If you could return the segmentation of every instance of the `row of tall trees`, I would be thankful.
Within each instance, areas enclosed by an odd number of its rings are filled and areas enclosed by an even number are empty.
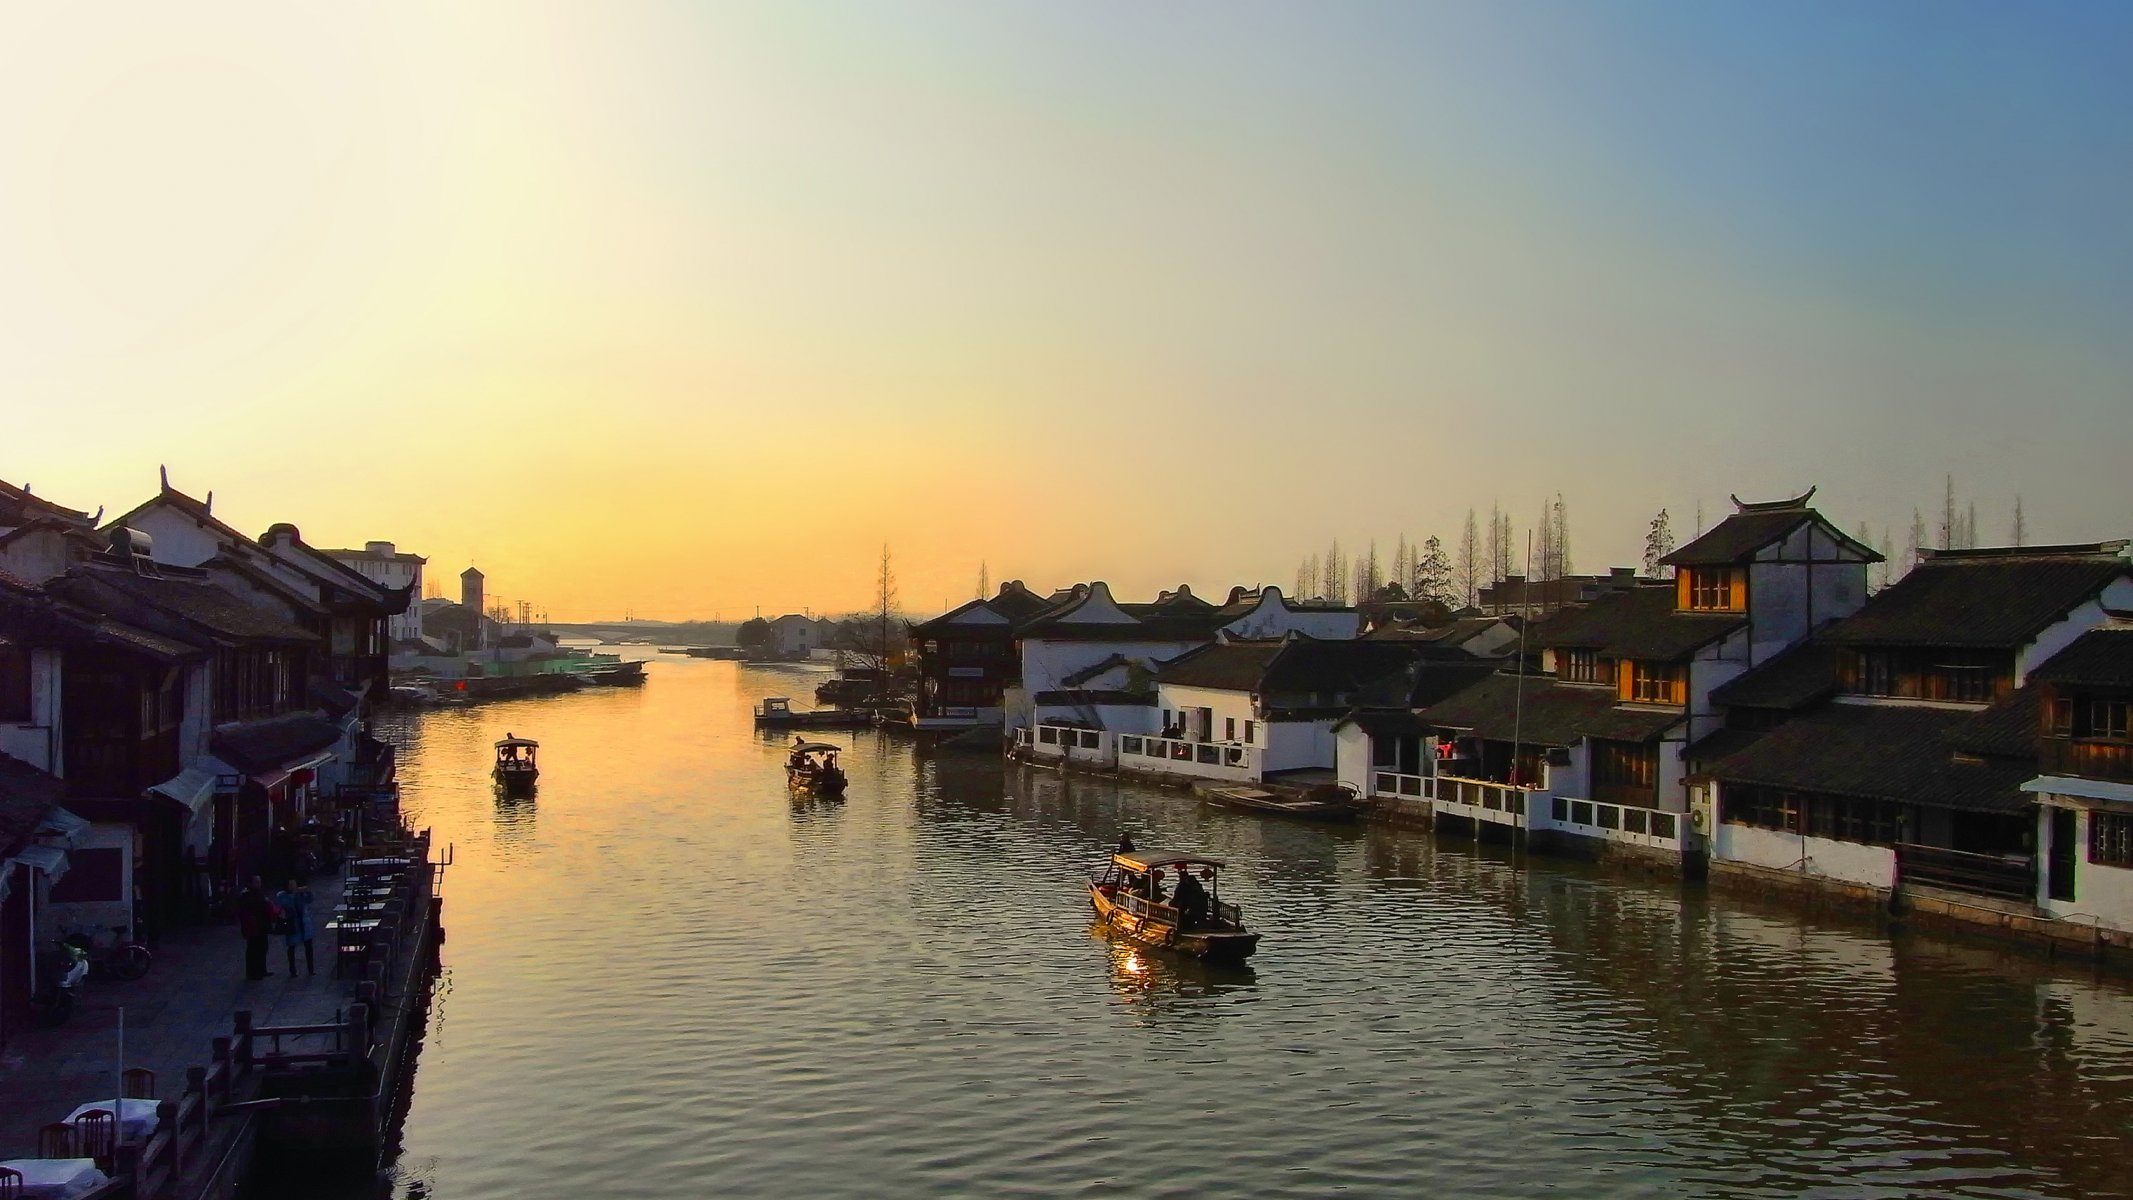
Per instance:
[[[1361,555],[1348,556],[1336,538],[1323,554],[1313,554],[1298,563],[1293,594],[1338,603],[1360,603],[1376,599],[1427,599],[1457,609],[1474,603],[1481,588],[1513,575],[1528,573],[1523,551],[1518,546],[1518,525],[1512,516],[1497,503],[1491,507],[1485,541],[1474,509],[1470,509],[1452,549],[1435,533],[1415,544],[1403,533],[1396,542],[1388,568],[1382,568],[1374,540]],[[1539,581],[1573,574],[1566,500],[1559,494],[1541,504],[1541,517],[1535,525],[1531,576]]]

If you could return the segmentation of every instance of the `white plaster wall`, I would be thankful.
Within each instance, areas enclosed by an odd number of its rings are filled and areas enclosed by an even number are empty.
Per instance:
[[[68,565],[65,538],[53,531],[40,531],[25,535],[0,549],[0,567],[32,583],[41,583],[64,572]]]
[[[1729,635],[1716,645],[1706,647],[1690,661],[1687,710],[1690,718],[1690,739],[1694,740],[1720,728],[1724,722],[1724,713],[1711,704],[1710,695],[1713,690],[1748,670],[1749,631],[1743,630]]]
[[[1659,748],[1658,779],[1658,806],[1661,810],[1684,814],[1687,810],[1686,766],[1683,755],[1688,741],[1678,736],[1669,736],[1661,741]]]
[[[1361,795],[1370,795],[1373,773],[1373,738],[1358,725],[1348,724],[1334,733],[1336,778],[1340,783],[1355,788]]]
[[[1332,730],[1336,717],[1310,721],[1280,721],[1267,723],[1268,742],[1257,758],[1262,773],[1310,768],[1332,768],[1335,764],[1335,746]]]
[[[1231,741],[1244,742],[1246,721],[1257,720],[1249,693],[1199,687],[1159,684],[1157,689],[1156,728],[1160,727],[1163,709],[1176,713],[1187,708],[1206,707],[1212,709],[1212,724],[1206,740],[1220,742]],[[1225,736],[1225,719],[1235,720],[1237,732],[1235,739]],[[1254,745],[1264,745],[1263,737],[1255,740]]]
[[[55,775],[63,775],[62,753],[58,731],[61,708],[61,651],[45,648],[33,648],[30,652],[30,720],[22,723],[0,723],[0,751]]]
[[[128,823],[94,822],[74,840],[73,850],[116,849],[120,851],[121,874],[118,899],[108,901],[86,901],[48,904],[45,929],[55,937],[61,930],[88,929],[99,941],[108,940],[113,926],[132,927],[133,864],[137,853],[135,828]]]
[[[1817,560],[1811,580],[1812,592],[1811,625],[1818,628],[1832,620],[1852,615],[1865,603],[1869,565],[1818,526],[1813,528],[1813,549]]]
[[[135,516],[127,526],[149,535],[153,542],[152,551],[154,561],[174,566],[197,566],[216,555],[221,547],[215,535],[204,529],[190,517],[166,507],[157,506]]]
[[[2017,653],[2015,667],[2017,684],[2024,684],[2032,671],[2089,630],[2103,624],[2109,619],[2103,609],[2107,607],[2123,611],[2133,608],[2133,581],[2122,578],[2105,587],[2098,597],[2083,603],[2058,622],[2048,627]]]
[[[1788,871],[1883,889],[1892,888],[1895,875],[1895,854],[1892,848],[1859,844],[1721,822],[1712,841],[1712,857],[1770,869]]]
[[[1022,687],[1030,693],[1067,688],[1064,676],[1094,665],[1115,654],[1146,664],[1172,659],[1202,643],[1195,641],[1130,641],[1025,639],[1022,644]]]
[[[2088,852],[2092,811],[2077,807],[2074,901],[2049,900],[2047,871],[2039,870],[2040,905],[2054,917],[2072,918],[2082,923],[2093,921],[2109,929],[2133,932],[2133,870],[2090,862]],[[2051,807],[2040,808],[2038,845],[2043,845],[2048,832]]]
[[[1751,642],[1747,652],[1752,663],[1761,663],[1802,638],[1808,630],[1809,591],[1806,566],[1795,563],[1759,562],[1749,566],[1749,610]]]
[[[1361,632],[1361,615],[1358,611],[1336,612],[1289,609],[1278,588],[1270,587],[1263,589],[1260,602],[1253,610],[1223,628],[1233,636],[1252,638],[1276,637],[1291,631],[1326,640],[1351,640]]]

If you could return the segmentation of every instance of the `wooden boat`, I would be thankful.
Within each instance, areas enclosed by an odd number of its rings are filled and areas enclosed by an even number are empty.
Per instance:
[[[1358,819],[1363,808],[1354,797],[1338,787],[1317,788],[1303,797],[1287,796],[1255,787],[1210,788],[1202,793],[1206,802],[1236,809],[1290,817],[1327,821],[1352,822]]]
[[[794,710],[788,697],[766,697],[754,708],[754,723],[759,728],[816,729],[859,728],[870,726],[874,720],[873,713],[856,710]]]
[[[796,737],[787,759],[788,782],[790,787],[817,795],[834,795],[843,793],[848,778],[836,761],[842,748],[833,744],[807,741]]]
[[[1254,953],[1261,935],[1246,928],[1240,907],[1221,901],[1216,880],[1223,861],[1187,852],[1160,850],[1151,852],[1127,851],[1114,854],[1106,868],[1094,874],[1087,885],[1099,922],[1136,943],[1216,962],[1240,962]],[[1207,911],[1200,919],[1184,922],[1177,906],[1148,898],[1149,885],[1162,886],[1157,873],[1171,879],[1188,870],[1196,872],[1206,881]]]
[[[520,796],[530,795],[535,787],[538,775],[537,758],[538,742],[530,739],[521,739],[507,732],[506,737],[495,743],[496,760],[493,772],[496,782],[507,795]]]

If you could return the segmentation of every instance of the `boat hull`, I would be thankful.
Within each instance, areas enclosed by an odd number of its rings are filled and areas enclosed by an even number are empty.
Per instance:
[[[846,790],[847,778],[841,770],[828,773],[788,768],[788,783],[792,789],[818,795],[840,795]]]
[[[1218,929],[1181,931],[1171,924],[1142,916],[1117,903],[1093,882],[1088,886],[1091,902],[1100,923],[1121,936],[1146,947],[1185,955],[1211,962],[1242,962],[1254,953],[1260,938],[1258,933],[1241,930]]]
[[[873,725],[874,717],[870,712],[831,711],[764,715],[759,713],[754,717],[756,728],[793,729],[797,730],[863,728]]]
[[[1288,799],[1259,789],[1215,789],[1202,794],[1205,802],[1239,810],[1316,821],[1352,823],[1361,817],[1362,808],[1351,800]]]
[[[499,769],[493,772],[498,787],[508,796],[530,796],[536,788],[538,771],[507,771]]]

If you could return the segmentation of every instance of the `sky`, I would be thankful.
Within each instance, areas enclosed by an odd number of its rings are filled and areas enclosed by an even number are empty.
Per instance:
[[[923,614],[970,597],[981,571],[1042,587],[1101,577],[1122,597],[1292,580],[1304,555],[1457,533],[1468,510],[1501,505],[1522,528],[1561,493],[1577,571],[1638,562],[1647,521],[1665,507],[1675,528],[1813,485],[1832,519],[1902,546],[1914,507],[1933,525],[1948,474],[1988,542],[2005,540],[2018,495],[2033,543],[2133,534],[2133,6],[2119,4],[1805,3],[842,3],[781,3],[7,5],[0,18],[0,477],[76,508],[125,511],[154,492],[158,468],[243,530],[289,520],[316,546],[391,539],[448,580],[477,563],[494,593],[564,620],[867,608],[881,546],[891,547],[902,607]]]

